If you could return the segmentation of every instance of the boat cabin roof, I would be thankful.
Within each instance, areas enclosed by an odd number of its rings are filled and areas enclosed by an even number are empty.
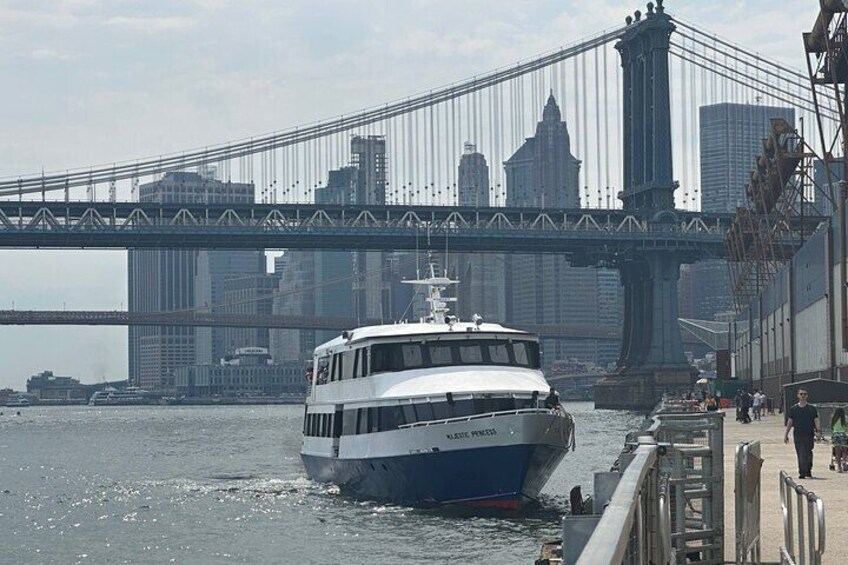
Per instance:
[[[496,334],[536,339],[534,335],[524,331],[506,327],[493,323],[455,322],[451,324],[417,323],[401,323],[390,325],[367,326],[347,331],[345,335],[341,335],[315,348],[315,355],[319,356],[337,351],[341,346],[352,346],[358,343],[372,339],[389,342],[402,339],[408,337],[430,335],[443,335],[447,337],[461,337],[478,336],[482,338]]]

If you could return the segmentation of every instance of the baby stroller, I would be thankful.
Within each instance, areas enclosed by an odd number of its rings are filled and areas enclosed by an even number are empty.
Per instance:
[[[835,432],[831,436],[831,458],[829,468],[831,471],[844,472],[848,472],[848,436],[844,433]]]

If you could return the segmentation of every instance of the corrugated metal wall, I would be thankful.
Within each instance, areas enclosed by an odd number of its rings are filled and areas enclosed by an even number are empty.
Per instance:
[[[737,378],[744,380],[782,382],[813,373],[829,374],[831,361],[831,327],[835,330],[837,365],[848,366],[848,352],[843,351],[841,345],[841,296],[829,297],[828,288],[839,288],[840,269],[829,246],[839,240],[838,220],[834,219],[821,227],[798,252],[767,289],[762,291],[757,299],[738,315],[732,327]],[[835,299],[832,308],[829,301]],[[831,326],[832,315],[835,323]]]

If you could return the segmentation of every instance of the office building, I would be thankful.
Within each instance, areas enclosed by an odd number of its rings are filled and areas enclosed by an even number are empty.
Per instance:
[[[239,348],[216,364],[207,364],[182,367],[175,370],[174,384],[177,394],[192,397],[206,398],[213,397],[265,397],[291,399],[302,399],[306,392],[305,367],[300,361],[277,364],[272,364],[270,355],[267,349],[258,347]]]
[[[769,106],[727,103],[700,107],[700,147],[701,211],[712,213],[735,213],[737,208],[748,206],[746,188],[758,156],[763,152],[763,139],[771,133],[770,119],[781,118],[791,125],[794,125],[794,109]],[[707,260],[691,266],[692,294],[697,298],[693,304],[693,316],[698,319],[712,320],[734,309],[729,271],[725,260]]]
[[[500,253],[462,253],[455,256],[456,276],[460,282],[458,290],[456,312],[462,320],[468,320],[476,313],[488,321],[501,322],[505,321],[505,255]],[[466,142],[458,167],[458,201],[460,206],[477,207],[490,207],[489,194],[489,169],[484,155],[476,150],[476,145]]]
[[[507,255],[505,315],[508,322],[520,328],[524,324],[559,324],[620,325],[622,314],[622,292],[617,272],[610,269],[574,268],[560,255]],[[579,174],[581,162],[571,152],[569,132],[552,93],[543,110],[542,121],[538,123],[535,136],[528,139],[505,164],[507,187],[506,206],[523,207],[579,208]],[[613,340],[587,339],[547,339],[542,342],[543,364],[550,365],[558,360],[573,359],[603,364],[613,361],[618,353],[618,343]]]
[[[250,276],[227,279],[223,284],[224,305],[221,313],[245,316],[269,316],[273,314],[273,299],[279,288],[279,277],[273,274],[261,274]],[[237,349],[256,347],[268,349],[270,345],[268,328],[223,328],[224,355],[230,355]]]
[[[196,283],[199,251],[162,249],[152,250],[131,250],[128,254],[128,303],[130,312],[149,312],[194,309],[203,304],[210,306],[214,287],[218,288],[219,277],[233,274],[227,269],[216,269],[216,259],[210,259],[214,252],[208,252],[208,269],[205,262],[201,267],[205,283],[200,288]],[[176,367],[196,364],[199,345],[204,356],[212,351],[212,335],[204,336],[200,345],[197,340],[197,330],[191,327],[153,327],[131,326],[129,330],[129,377],[133,384],[152,391],[173,388],[173,372]],[[164,203],[253,203],[255,187],[251,184],[223,182],[192,172],[168,172],[160,180],[139,186],[139,202]],[[252,252],[233,252],[221,251],[213,254],[239,254],[256,255]],[[201,303],[197,298],[198,289],[203,294]]]
[[[196,254],[195,299],[198,312],[221,314],[228,313],[227,302],[225,295],[225,284],[229,279],[248,277],[262,277],[265,272],[265,257],[263,251],[217,251],[201,250]],[[198,327],[195,331],[195,364],[210,364],[223,357],[228,351],[225,341],[225,335],[228,329],[223,327]],[[243,346],[260,344],[246,342]]]

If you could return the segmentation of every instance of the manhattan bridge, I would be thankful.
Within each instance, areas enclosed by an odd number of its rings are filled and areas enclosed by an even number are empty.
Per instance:
[[[759,167],[766,177],[777,169],[780,188],[791,187],[781,215],[768,226],[784,233],[768,242],[786,256],[817,226],[820,212],[812,203],[834,198],[812,184],[812,161],[831,158],[843,110],[814,79],[821,69],[796,70],[669,14],[660,0],[627,17],[622,25],[525,61],[421,94],[353,113],[260,136],[150,158],[0,179],[0,248],[243,249],[408,250],[449,248],[452,252],[561,253],[574,265],[618,268],[625,298],[619,370],[598,400],[601,406],[638,405],[638,397],[690,378],[678,325],[677,283],[680,265],[715,258],[741,258],[754,243],[742,241],[742,251],[735,249],[728,234],[745,226],[730,213],[700,213],[698,112],[701,106],[722,103],[753,104],[793,108],[800,128],[775,129]],[[514,205],[508,197],[505,175],[500,165],[531,134],[548,97],[557,99],[570,130],[573,154],[581,160],[579,208],[551,208],[543,199]],[[224,181],[253,184],[258,202],[246,204],[139,203],[139,186],[174,171],[195,171],[212,165]],[[351,135],[385,139],[385,185],[359,203],[315,204],[316,191],[324,186],[327,171],[349,164],[347,149]],[[470,141],[493,162],[488,201],[459,206],[456,162],[465,141]],[[741,286],[761,284],[761,267],[738,279]],[[773,202],[745,218],[756,223],[779,206]],[[28,323],[26,319],[3,312],[2,323]],[[55,323],[80,323],[80,313],[63,319],[56,313]]]

